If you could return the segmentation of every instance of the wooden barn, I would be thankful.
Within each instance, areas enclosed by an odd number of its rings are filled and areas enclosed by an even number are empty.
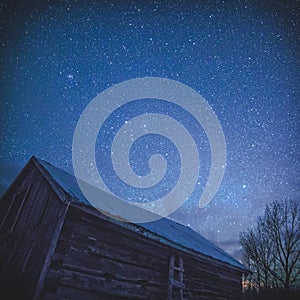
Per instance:
[[[247,273],[247,269],[232,257],[191,229],[166,218],[143,224],[136,224],[118,221],[103,214],[91,206],[83,196],[73,176],[33,156],[0,200],[0,273],[1,295],[7,292],[11,299],[173,299],[240,299],[242,274]]]

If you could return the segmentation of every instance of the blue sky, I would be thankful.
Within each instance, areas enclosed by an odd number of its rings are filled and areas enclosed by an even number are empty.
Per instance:
[[[0,158],[2,178],[12,178],[5,166],[12,166],[16,169],[20,169],[33,154],[72,173],[72,139],[77,122],[84,109],[95,96],[107,88],[128,79],[151,76],[177,80],[198,91],[208,102],[215,112],[223,128],[227,149],[227,164],[223,181],[218,193],[205,209],[198,209],[194,200],[188,202],[171,216],[194,229],[232,253],[237,251],[238,232],[254,224],[257,215],[263,212],[265,204],[284,197],[299,198],[299,79],[299,5],[294,1],[272,1],[272,5],[258,1],[208,1],[204,3],[197,1],[105,1],[55,1],[32,1],[30,5],[21,2],[2,4],[1,43],[1,123]]]

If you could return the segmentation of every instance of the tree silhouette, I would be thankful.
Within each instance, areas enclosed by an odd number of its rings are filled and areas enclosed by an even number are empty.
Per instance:
[[[243,259],[245,264],[249,267],[252,272],[248,279],[248,284],[258,290],[265,289],[283,288],[285,290],[289,290],[293,287],[299,287],[300,273],[300,230],[299,226],[300,220],[300,206],[298,201],[285,199],[281,201],[276,201],[266,206],[264,214],[258,218],[257,223],[255,228],[251,228],[240,234],[240,241],[243,251]]]

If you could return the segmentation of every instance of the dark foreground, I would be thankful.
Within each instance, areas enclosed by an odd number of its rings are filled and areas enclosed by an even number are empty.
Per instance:
[[[275,290],[268,290],[262,291],[258,294],[257,292],[252,290],[244,291],[244,292],[242,296],[242,300],[296,300],[300,299],[300,290],[296,291],[291,291],[279,290],[273,291]]]

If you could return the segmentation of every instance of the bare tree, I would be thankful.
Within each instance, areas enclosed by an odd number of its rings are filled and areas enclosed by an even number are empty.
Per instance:
[[[269,271],[274,268],[274,245],[272,240],[270,240],[260,226],[254,229],[250,229],[246,232],[241,235],[240,242],[243,248],[243,253],[244,263],[249,266],[249,267],[252,272],[251,277],[250,284],[258,290],[262,287],[267,288],[271,287],[273,283],[272,273]],[[261,219],[257,222],[261,225]]]
[[[267,206],[264,215],[258,218],[256,228],[249,229],[245,232],[241,233],[240,240],[243,249],[244,263],[247,264],[252,272],[252,283],[257,286],[258,291],[262,287],[267,288],[280,286],[287,290],[296,283],[300,275],[300,230],[299,226],[300,218],[300,207],[299,202],[285,199],[281,201],[276,201]]]
[[[292,284],[296,281],[300,273],[300,266],[299,262],[300,252],[300,230],[299,226],[300,218],[300,208],[298,202],[289,200],[286,200],[281,202],[275,202],[268,206],[267,205],[266,211],[264,216],[265,220],[264,229],[270,238],[275,242],[276,256],[275,258],[277,262],[278,268],[276,273],[280,282],[281,282],[286,289],[289,289]]]

